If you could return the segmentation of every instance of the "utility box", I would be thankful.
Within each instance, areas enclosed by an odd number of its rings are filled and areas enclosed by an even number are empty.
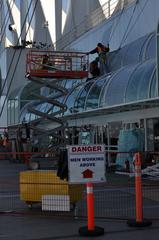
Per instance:
[[[62,180],[57,176],[57,172],[53,170],[29,170],[31,171],[26,171],[20,172],[20,199],[25,202],[30,206],[34,203],[38,202],[42,202],[42,197],[45,195],[69,195],[71,204],[77,204],[75,203],[81,199],[82,199],[83,186],[78,184],[69,184],[66,180]]]

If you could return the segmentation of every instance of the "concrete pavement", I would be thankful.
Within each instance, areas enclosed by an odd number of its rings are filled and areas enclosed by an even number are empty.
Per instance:
[[[95,219],[95,225],[99,226],[104,228],[105,232],[104,236],[96,237],[83,237],[79,236],[78,231],[80,227],[87,225],[87,219],[77,218],[76,219],[71,215],[67,216],[55,216],[55,213],[51,212],[41,212],[41,209],[35,207],[31,210],[28,210],[26,204],[19,200],[19,172],[26,169],[26,166],[19,164],[15,164],[4,161],[0,161],[0,210],[3,212],[0,212],[0,240],[52,240],[57,239],[66,240],[96,239],[113,240],[142,240],[140,239],[149,240],[159,240],[159,220],[152,220],[153,223],[151,227],[141,228],[140,229],[128,227],[125,220],[119,220]],[[158,216],[158,206],[150,205],[149,208],[150,213],[147,215],[153,217]],[[106,201],[106,206],[108,209],[112,206],[108,204],[111,203],[113,199],[111,195],[110,201]],[[127,202],[122,205],[123,210],[127,208]],[[154,199],[157,200],[152,204],[158,204],[158,199]],[[97,188],[98,196],[100,198],[100,193]],[[8,210],[14,211],[16,212],[7,212]],[[117,195],[112,195],[116,198],[117,198]],[[106,196],[109,194],[106,192]],[[124,196],[126,194],[124,191]],[[156,190],[153,192],[156,193]],[[155,210],[156,216],[154,213]],[[103,199],[101,195],[101,199]]]
[[[135,228],[131,228],[127,226],[127,222],[124,220],[103,220],[95,219],[95,225],[99,226],[104,228],[105,232],[104,236],[94,237],[83,237],[79,236],[78,231],[80,227],[88,225],[87,224],[86,220],[79,219],[75,219],[72,217],[57,217],[50,215],[46,215],[42,214],[41,216],[37,215],[9,214],[0,214],[0,239],[7,240],[50,240],[59,239],[63,240],[68,239],[72,240],[89,239],[97,239],[102,240],[100,239],[111,240],[122,240],[126,239],[131,240],[142,240],[140,239],[149,240],[159,240],[159,221],[154,220],[151,227],[141,228],[139,229]]]

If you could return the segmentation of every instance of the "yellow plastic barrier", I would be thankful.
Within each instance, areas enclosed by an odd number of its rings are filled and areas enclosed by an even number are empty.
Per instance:
[[[32,170],[30,171],[24,171],[20,173],[20,199],[24,201],[29,204],[31,204],[35,202],[41,202],[42,200],[42,195],[69,195],[70,197],[70,201],[73,205],[74,204],[79,200],[82,198],[83,186],[81,185],[75,185],[67,184],[69,183],[65,180],[61,180],[57,175],[57,171],[47,170]]]

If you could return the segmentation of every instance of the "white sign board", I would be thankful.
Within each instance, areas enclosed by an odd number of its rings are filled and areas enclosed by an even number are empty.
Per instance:
[[[72,183],[78,183],[97,182],[102,182],[106,181],[105,172],[105,146],[103,145],[74,145],[72,146],[68,146],[68,158],[69,178],[69,182]]]

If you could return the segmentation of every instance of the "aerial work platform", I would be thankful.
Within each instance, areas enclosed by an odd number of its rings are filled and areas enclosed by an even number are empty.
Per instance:
[[[88,67],[89,65],[88,56],[86,53],[78,52],[68,52],[52,51],[36,50],[32,50],[27,54],[27,58],[26,71],[29,76],[34,77],[56,78],[83,78],[88,77]]]

